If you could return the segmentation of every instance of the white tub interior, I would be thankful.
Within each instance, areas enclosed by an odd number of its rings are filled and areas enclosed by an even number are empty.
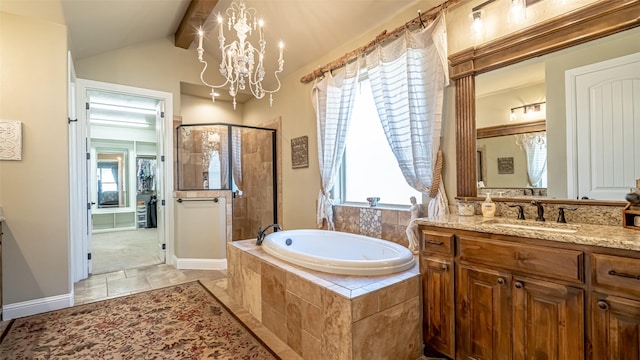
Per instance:
[[[413,255],[409,249],[393,242],[355,234],[322,230],[288,230],[269,234],[265,239],[262,245],[265,251],[271,255],[294,264],[315,270],[331,273],[347,275],[382,275],[395,273],[412,268],[415,263]]]

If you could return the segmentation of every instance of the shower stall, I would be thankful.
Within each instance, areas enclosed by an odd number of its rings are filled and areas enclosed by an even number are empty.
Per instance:
[[[259,228],[277,222],[277,195],[276,130],[272,129],[221,123],[191,124],[177,126],[176,138],[177,150],[176,182],[178,191],[195,191],[212,190],[229,191],[231,195],[233,213],[232,222],[232,240],[238,240],[255,238]]]

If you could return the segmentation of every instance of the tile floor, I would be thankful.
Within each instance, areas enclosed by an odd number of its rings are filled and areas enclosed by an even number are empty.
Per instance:
[[[113,231],[97,233],[92,233],[92,256],[93,274],[101,274],[120,271],[131,268],[152,265],[156,265],[162,262],[158,257],[159,250],[158,239],[158,230],[154,228],[122,231]]]
[[[295,352],[257,321],[247,311],[236,305],[226,292],[226,271],[204,270],[179,270],[172,266],[164,264],[158,265],[148,266],[92,276],[75,284],[74,296],[76,305],[112,298],[186,282],[198,280],[206,287],[240,319],[265,343],[284,360],[302,360]]]

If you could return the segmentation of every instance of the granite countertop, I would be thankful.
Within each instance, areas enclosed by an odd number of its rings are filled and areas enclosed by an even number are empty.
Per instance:
[[[548,240],[585,245],[640,251],[640,231],[617,226],[596,225],[577,223],[565,224],[553,222],[538,222],[530,220],[518,220],[501,217],[487,218],[478,215],[468,216],[449,215],[438,218],[421,218],[414,220],[417,224],[421,225],[498,234]]]

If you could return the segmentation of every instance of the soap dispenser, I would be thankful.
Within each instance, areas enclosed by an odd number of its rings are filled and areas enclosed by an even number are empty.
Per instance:
[[[490,218],[494,217],[496,209],[496,204],[492,201],[491,196],[489,191],[486,195],[486,198],[482,204],[481,208],[482,210],[483,217]]]

